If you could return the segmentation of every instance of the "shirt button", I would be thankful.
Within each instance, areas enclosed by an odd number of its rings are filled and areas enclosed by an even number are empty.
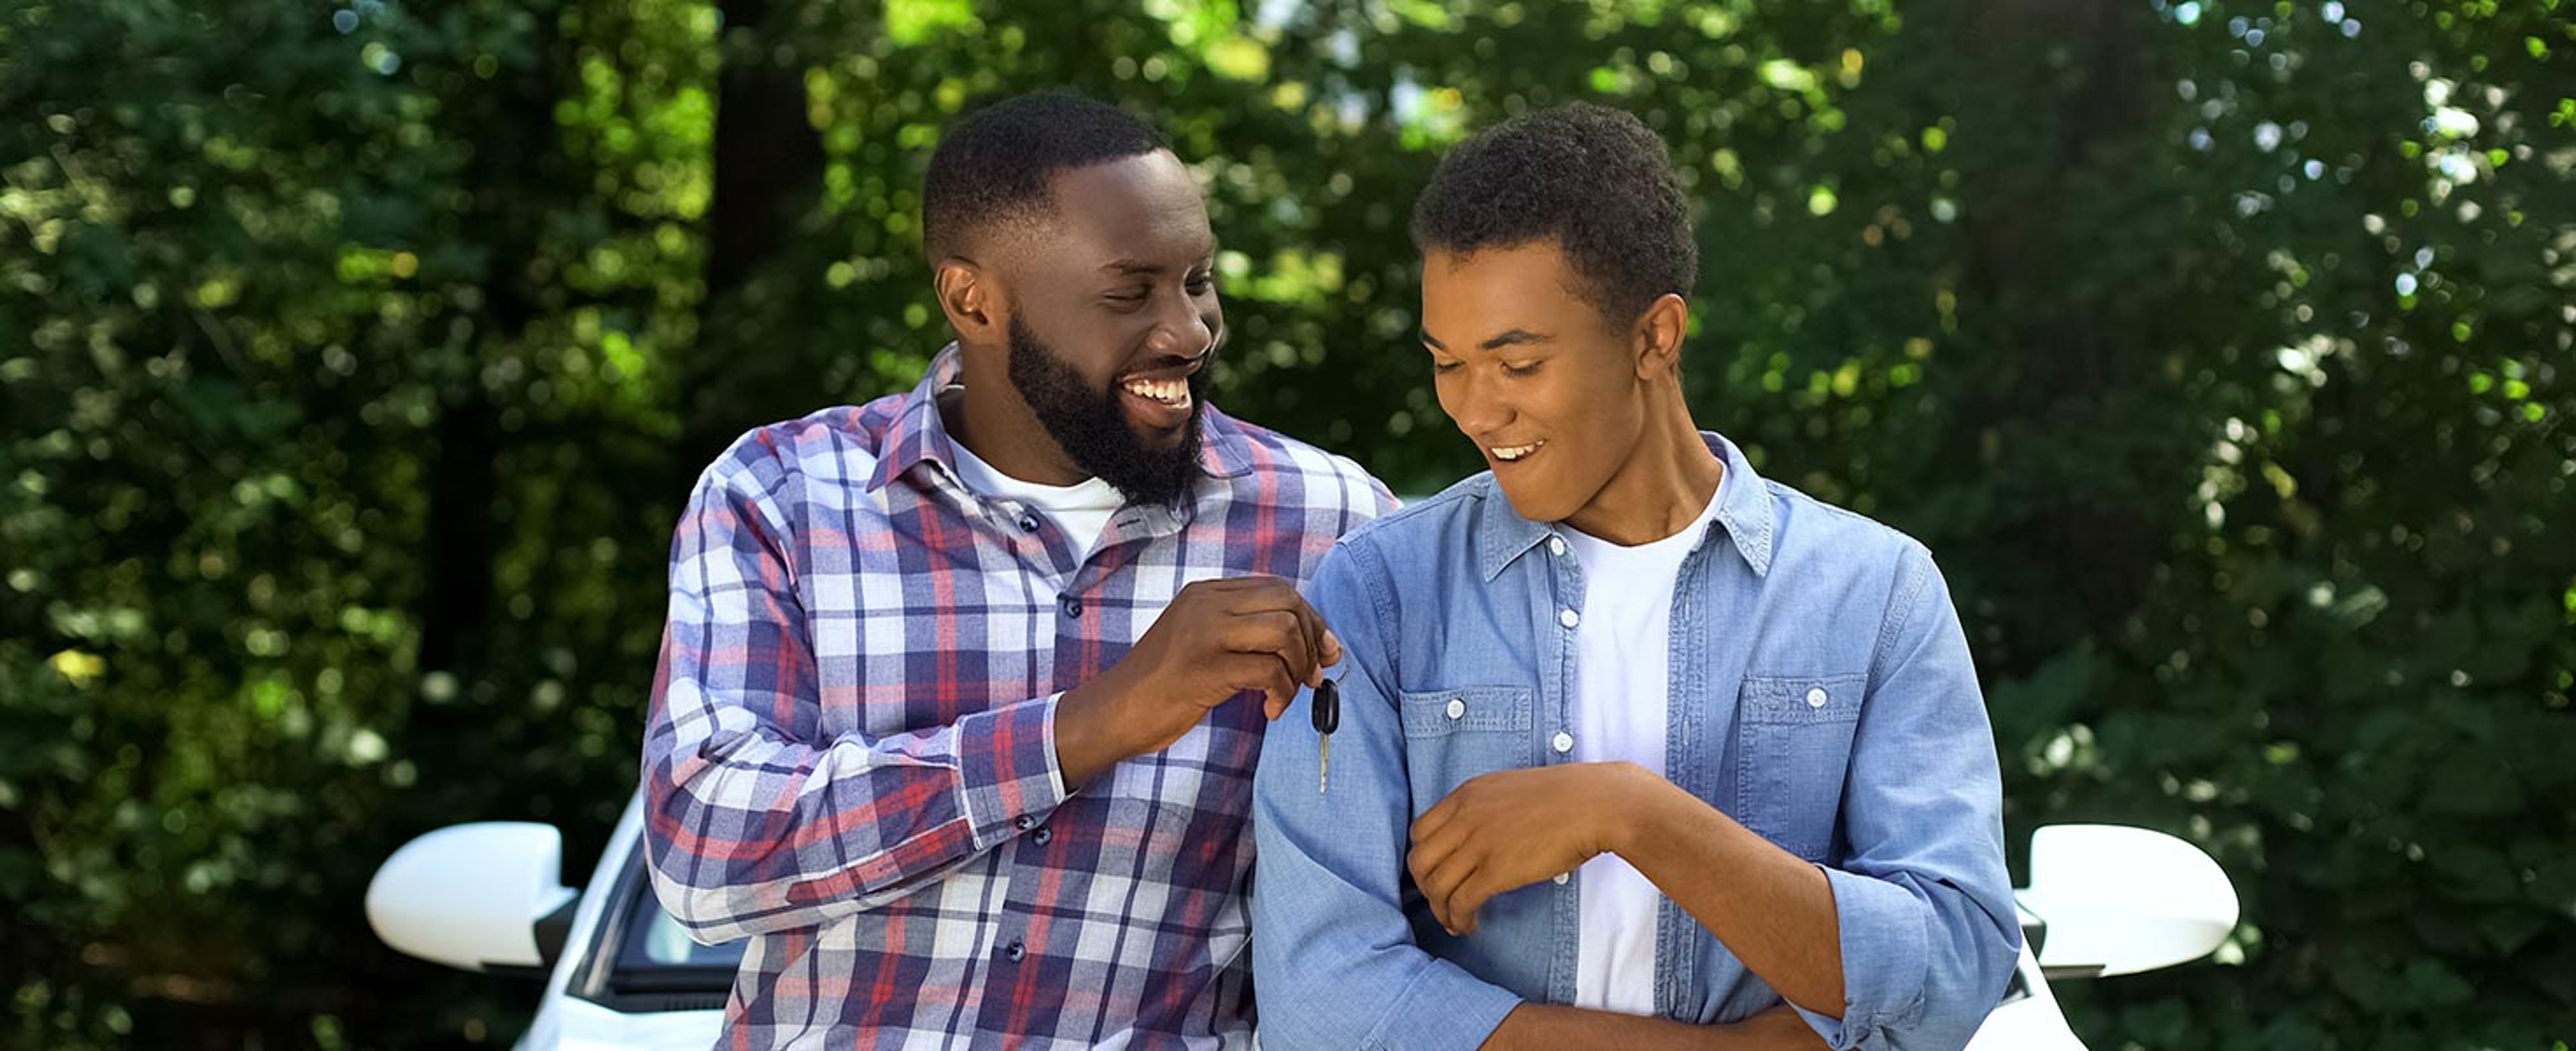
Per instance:
[[[1061,607],[1063,615],[1068,618],[1078,618],[1082,615],[1083,606],[1078,598],[1067,597],[1062,600]]]
[[[1810,708],[1821,708],[1826,705],[1829,698],[1826,690],[1820,687],[1810,688],[1805,697],[1806,702]]]
[[[1005,956],[1011,961],[1016,962],[1022,960],[1026,954],[1023,942],[1014,939],[1005,950]]]
[[[1566,550],[1566,545],[1562,537],[1551,536],[1548,542],[1549,551],[1555,555],[1563,555]]]
[[[1019,528],[1026,532],[1035,532],[1039,526],[1039,520],[1032,514],[1022,514],[1017,521]]]
[[[1553,882],[1558,885],[1565,885],[1571,882],[1571,873],[1560,873],[1553,877]]]
[[[1568,608],[1560,611],[1559,620],[1564,627],[1570,629],[1574,628],[1580,623],[1580,616],[1575,610]]]
[[[1575,741],[1572,735],[1566,732],[1559,732],[1554,737],[1551,743],[1554,750],[1560,754],[1568,753],[1573,749]]]
[[[1052,836],[1050,828],[1040,828],[1035,831],[1032,838],[1036,844],[1045,845],[1051,841]]]
[[[1448,718],[1453,720],[1462,719],[1467,707],[1462,699],[1452,698],[1446,706],[1445,711]]]
[[[1033,815],[1023,814],[1014,819],[1015,827],[1023,831],[1028,830],[1035,826],[1036,820]]]

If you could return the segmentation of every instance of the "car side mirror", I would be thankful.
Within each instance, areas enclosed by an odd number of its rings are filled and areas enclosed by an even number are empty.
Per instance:
[[[2030,859],[2030,886],[2017,894],[2022,905],[2045,922],[2045,938],[2039,948],[2039,965],[2053,978],[2121,975],[2159,969],[2197,959],[2215,950],[2235,928],[2240,902],[2225,874],[2213,859],[2189,842],[2159,832],[2123,826],[2072,824],[2041,827],[2033,835]]]
[[[451,826],[422,835],[399,849],[380,867],[369,885],[364,904],[370,925],[385,944],[414,957],[467,970],[497,973],[542,973],[559,951],[579,894],[559,880],[562,849],[560,831],[549,825],[521,822],[488,822]]]

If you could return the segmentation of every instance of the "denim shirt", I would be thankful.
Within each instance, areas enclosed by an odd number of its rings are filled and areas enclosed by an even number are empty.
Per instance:
[[[1945,584],[1923,546],[1889,528],[1759,478],[1731,442],[1703,434],[1725,466],[1717,516],[1682,564],[1672,601],[1666,774],[1675,784],[1825,873],[1836,905],[1847,1001],[1839,1017],[1800,1011],[1833,1048],[1960,1048],[2000,998],[2021,942],[2003,857],[1998,759],[1965,639]],[[1575,640],[1588,583],[1554,527],[1519,517],[1488,473],[1348,534],[1323,560],[1306,594],[1346,647],[1328,791],[1318,792],[1319,739],[1309,728],[1309,693],[1268,733],[1255,781],[1254,966],[1262,1045],[1271,1051],[1476,1049],[1519,1002],[1572,1003],[1577,973],[1579,872],[1492,897],[1470,936],[1441,931],[1404,867],[1411,822],[1476,775],[1571,762]],[[1736,1022],[1783,1001],[1688,913],[1664,899],[1657,922],[1654,1002],[1661,1017],[1699,1023]]]

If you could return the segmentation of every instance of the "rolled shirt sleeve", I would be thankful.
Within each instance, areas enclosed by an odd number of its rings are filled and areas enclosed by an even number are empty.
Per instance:
[[[1817,1033],[1837,1050],[1936,1051],[1963,1047],[1999,1000],[2016,961],[2022,941],[2003,860],[1999,769],[1992,734],[1961,626],[1945,584],[1927,552],[1914,545],[1906,555],[1894,604],[1879,641],[1849,765],[1842,816],[1850,854],[1842,865],[1824,868],[1837,908],[1847,1003],[1840,1019],[1800,1009]]]
[[[1382,631],[1388,610],[1367,550],[1344,544],[1325,557],[1307,591],[1309,602],[1343,640],[1346,662],[1337,670],[1342,709],[1333,744],[1329,797],[1318,790],[1319,740],[1310,730],[1312,693],[1306,690],[1266,738],[1255,781],[1254,819],[1259,861],[1252,901],[1255,984],[1263,1046],[1271,1051],[1345,1051],[1382,1048],[1409,1051],[1474,1051],[1521,1001],[1519,997],[1417,947],[1399,899],[1412,816],[1401,725]]]

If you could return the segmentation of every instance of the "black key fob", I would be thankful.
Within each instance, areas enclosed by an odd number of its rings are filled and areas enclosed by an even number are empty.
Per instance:
[[[1312,707],[1313,728],[1317,733],[1329,735],[1335,732],[1338,726],[1339,700],[1337,680],[1327,677],[1313,690]]]

